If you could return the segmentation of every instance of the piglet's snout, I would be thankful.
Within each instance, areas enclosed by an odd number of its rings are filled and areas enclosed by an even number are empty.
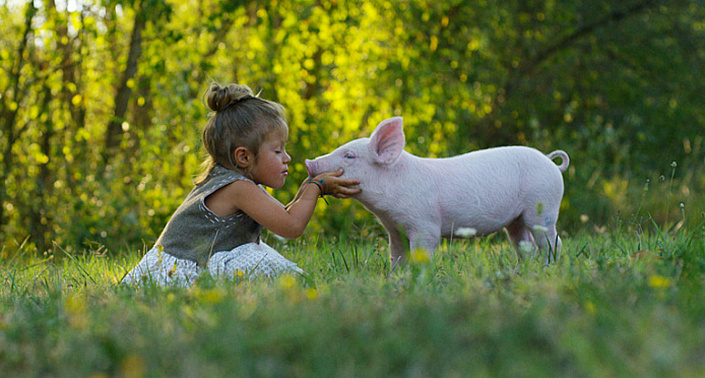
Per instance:
[[[329,156],[321,156],[323,157],[318,157],[312,160],[306,159],[305,164],[307,171],[310,177],[314,177],[321,174],[326,172],[335,171],[342,168],[338,160]]]

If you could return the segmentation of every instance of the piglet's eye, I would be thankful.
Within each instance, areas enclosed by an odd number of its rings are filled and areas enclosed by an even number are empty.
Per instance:
[[[347,152],[344,154],[344,158],[347,159],[354,159],[356,158],[355,154],[354,154],[351,152]]]

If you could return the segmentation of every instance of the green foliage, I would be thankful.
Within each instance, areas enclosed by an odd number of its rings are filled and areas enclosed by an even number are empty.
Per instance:
[[[293,158],[290,183],[274,196],[287,203],[306,174],[302,161],[330,151],[350,139],[368,135],[379,121],[397,115],[404,116],[408,151],[424,156],[443,157],[502,144],[527,144],[546,152],[561,148],[571,155],[572,166],[565,175],[566,193],[560,227],[573,232],[587,227],[602,227],[618,217],[636,229],[645,226],[637,220],[644,215],[638,199],[648,178],[652,193],[649,210],[654,219],[677,221],[682,214],[677,204],[685,203],[685,216],[695,219],[703,210],[705,150],[701,133],[705,120],[701,98],[705,49],[704,8],[695,0],[664,2],[645,0],[500,1],[287,1],[256,2],[227,0],[187,1],[85,1],[80,9],[73,3],[0,1],[0,120],[0,240],[13,249],[29,236],[28,246],[40,253],[53,249],[54,242],[72,252],[88,250],[94,241],[115,250],[127,245],[151,244],[198,174],[201,159],[200,132],[208,115],[201,96],[211,80],[244,83],[286,106],[291,130],[289,149]],[[370,214],[355,202],[332,200],[330,206],[320,206],[308,232],[336,233],[379,228]],[[147,22],[139,35],[133,35],[136,20]],[[679,163],[673,178],[669,163]]]
[[[206,375],[324,376],[353,375],[391,376],[422,375],[617,375],[700,375],[704,371],[700,360],[705,350],[702,295],[705,272],[705,245],[702,226],[687,231],[643,233],[617,232],[583,234],[564,240],[564,252],[558,263],[544,267],[541,257],[518,264],[512,248],[500,237],[446,243],[432,260],[419,259],[407,266],[390,272],[386,243],[378,238],[353,237],[344,239],[312,238],[285,243],[270,241],[285,255],[298,263],[310,274],[307,278],[283,276],[272,281],[217,282],[204,276],[190,289],[121,286],[115,284],[141,257],[132,251],[118,257],[102,252],[70,257],[64,250],[45,259],[4,258],[0,266],[0,371],[20,375],[190,375],[193,371]]]

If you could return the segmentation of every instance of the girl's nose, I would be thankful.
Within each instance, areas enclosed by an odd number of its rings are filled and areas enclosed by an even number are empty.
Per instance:
[[[290,155],[286,152],[284,152],[284,157],[283,161],[286,165],[287,164],[291,161],[291,159]]]

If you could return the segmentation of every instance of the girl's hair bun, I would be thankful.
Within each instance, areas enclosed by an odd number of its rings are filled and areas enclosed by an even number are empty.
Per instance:
[[[252,90],[246,85],[231,84],[224,87],[219,84],[214,82],[210,86],[206,94],[207,105],[212,111],[219,112],[231,105],[237,102],[250,97],[254,97]]]

